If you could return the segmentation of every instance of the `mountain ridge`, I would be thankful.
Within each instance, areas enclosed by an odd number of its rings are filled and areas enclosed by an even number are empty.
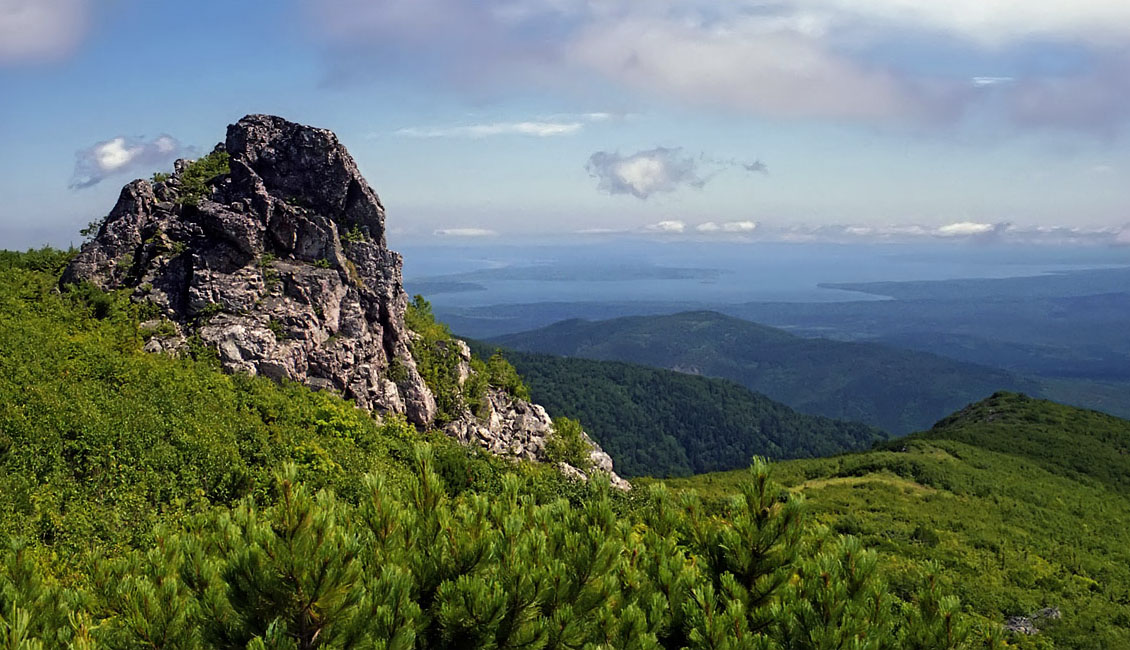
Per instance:
[[[877,344],[803,338],[781,330],[710,311],[693,311],[665,316],[632,316],[601,321],[572,320],[527,332],[493,338],[490,342],[516,350],[607,360],[618,360],[730,379],[800,411],[840,419],[862,421],[896,434],[903,434],[928,427],[948,413],[1001,389],[1037,393],[1038,385],[1002,370],[960,362],[924,352],[901,350]]]

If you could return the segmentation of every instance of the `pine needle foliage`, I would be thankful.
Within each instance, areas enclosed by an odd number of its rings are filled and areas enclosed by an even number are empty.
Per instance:
[[[10,648],[69,647],[119,648],[458,649],[557,649],[574,648],[823,650],[907,648],[956,649],[976,647],[951,597],[938,596],[932,582],[917,603],[897,603],[887,594],[873,554],[855,541],[806,526],[802,500],[783,497],[763,462],[755,461],[740,494],[720,512],[711,512],[691,494],[675,504],[664,486],[655,487],[636,518],[618,516],[608,484],[594,481],[579,504],[563,499],[540,500],[523,492],[516,477],[505,477],[498,493],[449,496],[434,468],[435,456],[426,444],[412,452],[416,473],[399,485],[372,474],[362,481],[362,496],[355,504],[303,484],[294,465],[285,465],[276,476],[276,500],[264,507],[247,498],[232,508],[217,508],[158,531],[155,545],[111,558],[93,557],[91,586],[67,591],[48,584],[22,547],[9,549],[0,576],[0,630]]]

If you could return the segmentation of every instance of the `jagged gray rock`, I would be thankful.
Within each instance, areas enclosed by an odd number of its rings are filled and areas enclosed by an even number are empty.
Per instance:
[[[401,413],[420,428],[435,425],[436,401],[417,369],[410,349],[414,335],[403,324],[407,303],[401,276],[402,258],[385,245],[385,209],[332,131],[300,125],[275,116],[251,115],[228,127],[226,138],[211,154],[213,161],[227,157],[229,171],[202,181],[189,161],[177,161],[172,177],[128,183],[94,239],[86,243],[62,275],[64,285],[86,280],[106,290],[132,289],[132,300],[153,305],[160,316],[143,325],[153,333],[145,348],[154,352],[179,352],[194,340],[215,350],[225,370],[301,381],[315,388],[337,391],[375,413]],[[552,423],[543,408],[491,389],[487,417],[477,418],[468,411],[446,425],[447,433],[461,440],[520,458],[541,459]],[[611,460],[593,443],[595,466],[612,474]],[[460,352],[465,356],[464,381],[472,372],[465,344]]]
[[[486,414],[482,417],[462,417],[446,426],[447,433],[466,444],[478,444],[497,454],[511,455],[529,460],[544,460],[546,442],[553,429],[552,419],[543,407],[514,397],[499,389],[489,388],[487,392],[487,403]],[[607,474],[614,486],[623,489],[630,489],[630,484],[613,472],[613,460],[585,433],[584,438],[590,445],[589,462],[592,469]],[[470,366],[471,352],[466,342],[455,340],[460,361],[458,372],[460,386],[468,379],[473,371]],[[574,478],[587,479],[587,475],[580,469],[561,463],[565,467],[570,468],[563,473]]]

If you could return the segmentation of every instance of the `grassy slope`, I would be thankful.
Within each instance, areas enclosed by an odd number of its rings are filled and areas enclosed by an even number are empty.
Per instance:
[[[1048,624],[1044,634],[1062,648],[1130,648],[1130,550],[1124,534],[1130,524],[1130,421],[1012,394],[998,394],[942,421],[933,429],[884,445],[884,449],[823,459],[789,461],[776,465],[776,479],[805,494],[817,517],[841,532],[855,533],[885,556],[893,567],[909,570],[932,560],[941,563],[948,581],[958,589],[967,608],[998,619],[1055,605],[1063,610],[1063,620]],[[729,495],[740,471],[667,481],[673,487],[692,487],[715,496]]]
[[[615,461],[618,472],[628,476],[678,476],[746,467],[754,454],[775,459],[824,456],[848,450],[869,448],[873,442],[886,436],[882,432],[862,424],[800,414],[790,408],[729,381],[673,372],[631,364],[506,351],[504,356],[513,363],[529,385],[534,401],[545,406],[550,413],[578,419]],[[493,349],[479,344],[480,355],[487,356]]]
[[[692,312],[660,317],[631,317],[598,322],[567,321],[541,329],[494,339],[499,345],[525,351],[637,363],[729,379],[805,413],[864,422],[898,435],[927,427],[942,417],[967,403],[999,390],[1037,391],[1039,385],[1003,371],[951,360],[925,353],[901,350],[880,345],[800,338],[783,331],[711,312]]]

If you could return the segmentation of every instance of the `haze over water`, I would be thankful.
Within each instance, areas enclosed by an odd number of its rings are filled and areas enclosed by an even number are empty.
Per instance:
[[[421,291],[438,306],[459,307],[538,302],[598,302],[653,301],[723,303],[752,302],[828,302],[884,299],[864,293],[821,287],[824,283],[932,280],[1021,277],[1076,270],[1130,265],[1130,249],[1113,247],[1033,247],[994,245],[913,244],[879,245],[756,243],[723,244],[719,243],[626,240],[591,244],[538,245],[528,246],[486,243],[470,245],[391,245],[405,255],[405,280],[409,291]],[[447,283],[459,283],[455,292]]]

